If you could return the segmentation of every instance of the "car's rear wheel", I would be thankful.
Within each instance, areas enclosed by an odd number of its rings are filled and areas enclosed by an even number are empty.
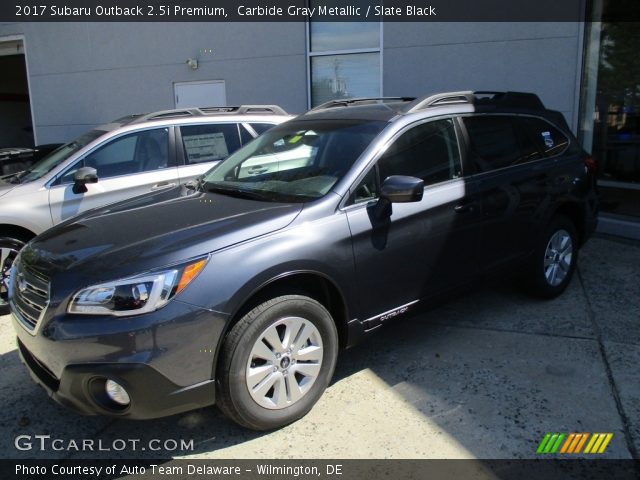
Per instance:
[[[562,293],[569,284],[577,264],[578,248],[576,231],[572,221],[567,217],[559,215],[552,219],[540,239],[530,262],[528,273],[529,284],[532,294],[544,298],[552,298]]]
[[[336,362],[338,350],[338,338],[335,324],[330,314],[319,302],[305,296],[289,295],[275,298],[260,304],[245,315],[232,328],[224,341],[217,371],[217,404],[226,415],[243,426],[257,430],[268,430],[286,425],[304,416],[318,400],[331,380]]]
[[[0,238],[0,315],[5,315],[9,313],[8,296],[8,285],[9,275],[12,264],[21,248],[26,244],[22,239],[5,236]]]

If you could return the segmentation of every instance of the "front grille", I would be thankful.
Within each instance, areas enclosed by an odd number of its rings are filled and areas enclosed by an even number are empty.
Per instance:
[[[25,328],[30,332],[34,332],[44,314],[49,302],[49,282],[46,276],[22,264],[19,260],[14,266],[15,269],[11,278],[11,287],[12,293],[11,304],[17,317]]]

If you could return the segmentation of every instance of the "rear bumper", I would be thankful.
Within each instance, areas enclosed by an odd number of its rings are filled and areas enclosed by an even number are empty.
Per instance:
[[[215,400],[215,381],[211,380],[185,387],[176,385],[149,365],[136,363],[96,364],[70,365],[65,367],[59,379],[18,340],[20,358],[27,367],[33,380],[44,388],[50,397],[62,405],[84,415],[104,415],[122,417],[133,419],[146,419],[162,417],[214,404]],[[109,400],[104,391],[104,383],[108,379],[114,380],[126,389],[132,401],[127,407],[122,407]]]

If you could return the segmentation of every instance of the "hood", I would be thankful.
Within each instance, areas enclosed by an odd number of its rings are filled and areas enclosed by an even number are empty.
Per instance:
[[[60,224],[37,237],[24,248],[21,257],[24,262],[50,277],[66,272],[100,281],[139,273],[209,253],[283,228],[293,221],[302,208],[302,204],[271,203],[232,197],[220,194],[190,191],[180,187],[163,192],[144,196],[90,211]]]

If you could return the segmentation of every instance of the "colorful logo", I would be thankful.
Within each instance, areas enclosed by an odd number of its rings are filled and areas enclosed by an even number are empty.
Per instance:
[[[605,451],[613,436],[613,433],[571,433],[567,434],[561,433],[547,433],[542,440],[537,449],[536,454],[603,454]]]

